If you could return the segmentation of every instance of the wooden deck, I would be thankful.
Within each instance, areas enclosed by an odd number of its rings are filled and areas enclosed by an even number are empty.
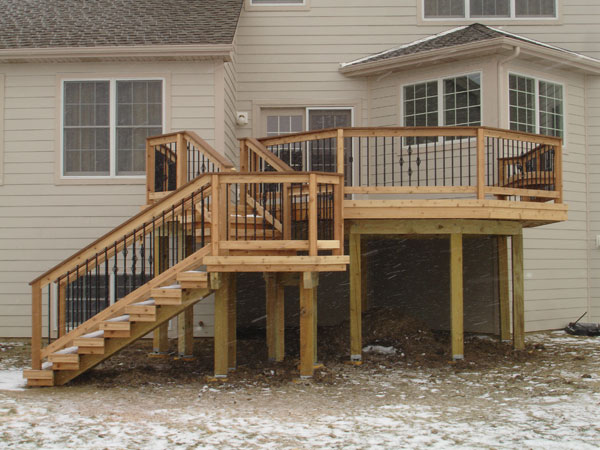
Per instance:
[[[147,203],[140,213],[32,281],[32,370],[25,373],[30,386],[63,384],[154,329],[156,355],[166,352],[168,320],[178,315],[179,354],[183,358],[191,352],[193,305],[213,292],[215,296],[215,377],[225,377],[235,365],[236,272],[264,272],[266,286],[268,354],[274,361],[283,359],[283,285],[297,285],[300,295],[300,376],[312,376],[316,359],[316,290],[321,272],[350,270],[350,295],[351,361],[361,362],[361,315],[364,305],[362,246],[372,236],[442,236],[448,239],[450,255],[452,357],[463,358],[463,303],[462,242],[465,235],[497,236],[498,247],[501,339],[512,337],[515,348],[524,348],[523,229],[566,220],[567,211],[562,192],[562,149],[560,139],[481,127],[451,127],[443,128],[345,128],[269,138],[240,140],[240,170],[192,132],[179,132],[147,139]],[[47,310],[48,325],[57,317],[58,327],[49,346],[42,348],[42,294],[46,289],[52,298]],[[512,319],[509,302],[512,287]],[[508,258],[509,241],[513,257]]]

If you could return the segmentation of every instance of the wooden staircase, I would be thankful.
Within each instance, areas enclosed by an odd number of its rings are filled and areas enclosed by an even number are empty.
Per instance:
[[[199,270],[181,271],[177,276],[177,284],[166,285],[151,289],[148,299],[124,306],[124,313],[98,322],[96,330],[74,338],[71,345],[52,352],[48,357],[41,370],[25,370],[24,375],[28,386],[51,386],[64,384],[86,371],[94,367],[120,350],[146,335],[159,326],[206,297],[213,292],[209,285],[207,273]]]

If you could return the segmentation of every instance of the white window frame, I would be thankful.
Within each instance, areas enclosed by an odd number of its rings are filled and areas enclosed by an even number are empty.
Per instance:
[[[117,81],[161,81],[162,85],[162,133],[165,133],[166,111],[166,79],[163,77],[111,77],[89,78],[75,78],[61,78],[60,89],[60,151],[60,179],[68,179],[101,180],[114,179],[145,179],[146,175],[117,175],[116,170],[116,130],[117,102],[116,85]],[[65,84],[68,82],[92,82],[95,81],[109,81],[109,175],[65,175],[64,127],[65,91]]]
[[[303,0],[297,3],[286,3],[275,0],[270,1],[266,3],[256,3],[252,0],[245,0],[245,9],[249,11],[285,11],[289,10],[291,11],[306,10],[310,9],[310,0]]]
[[[532,16],[520,17],[516,16],[516,11],[515,0],[510,0],[509,12],[509,16],[481,16],[471,17],[470,10],[470,0],[463,0],[465,3],[465,15],[461,17],[425,17],[425,0],[417,0],[420,11],[419,19],[424,22],[457,22],[464,21],[472,22],[473,20],[482,21],[494,21],[498,22],[507,21],[558,21],[560,14],[559,8],[560,4],[559,0],[554,0],[555,4],[555,15],[552,17],[546,17]]]
[[[445,125],[444,108],[444,95],[445,95],[443,83],[445,79],[451,79],[469,75],[478,74],[480,78],[480,123],[484,124],[484,78],[482,70],[474,70],[463,73],[450,74],[434,78],[405,83],[400,85],[400,119],[401,126],[405,126],[404,101],[404,87],[436,81],[438,85],[438,122],[437,127],[454,126],[454,125]]]
[[[540,108],[539,81],[560,85],[562,89],[562,104],[563,108],[562,115],[562,123],[563,127],[562,132],[562,137],[563,143],[567,143],[567,125],[566,100],[567,96],[565,83],[559,81],[536,76],[525,73],[513,71],[508,71],[506,80],[507,92],[506,90],[507,107],[507,119],[508,129],[510,129],[510,76],[512,75],[527,78],[534,80],[534,86],[535,90],[534,94],[535,98],[535,129],[534,133],[545,136],[553,137],[555,136],[540,133],[540,122],[539,118]]]

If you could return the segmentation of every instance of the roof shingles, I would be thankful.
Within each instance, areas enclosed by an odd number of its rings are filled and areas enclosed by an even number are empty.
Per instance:
[[[0,49],[122,46],[208,44],[232,44],[243,0],[17,0],[0,0]]]

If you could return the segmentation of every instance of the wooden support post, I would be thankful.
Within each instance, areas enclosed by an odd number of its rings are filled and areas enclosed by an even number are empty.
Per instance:
[[[450,273],[451,289],[451,330],[452,352],[453,360],[459,360],[464,358],[464,346],[463,307],[463,236],[459,233],[453,233],[450,237]]]
[[[368,270],[366,253],[367,249],[365,244],[366,240],[363,243],[363,238],[361,234],[361,267],[360,265],[361,273],[361,305],[362,311],[366,311],[368,308],[368,299],[367,290],[368,286],[367,281],[368,281],[367,276]]]
[[[284,289],[279,273],[265,273],[266,291],[267,332],[267,337],[268,359],[274,361],[283,361],[285,345],[284,334],[285,329],[284,320]]]
[[[193,355],[193,306],[190,306],[178,315],[178,356],[184,358],[191,358]]]
[[[510,340],[510,316],[509,293],[508,258],[508,240],[506,236],[497,236],[498,248],[498,272],[499,294],[500,337],[501,341],[506,341]]]
[[[361,239],[360,234],[350,232],[349,236],[350,276],[350,344],[351,361],[362,361],[362,304],[361,295],[362,291],[361,286]]]
[[[316,313],[315,309],[316,299],[315,288],[306,289],[302,281],[299,288],[300,292],[300,377],[305,378],[312,377],[314,372],[315,354],[316,341],[315,340],[315,329]]]
[[[220,287],[215,293],[215,303],[214,312],[215,316],[214,333],[214,376],[217,378],[226,378],[229,367],[229,308],[230,292],[229,273],[221,273],[222,282]]]
[[[38,282],[32,285],[32,328],[31,348],[32,370],[41,370],[41,357],[42,335],[42,289],[41,284]]]
[[[165,227],[161,227],[156,229],[154,236],[154,246],[153,265],[155,277],[157,276],[168,268],[168,251],[169,237],[160,235],[164,232]],[[153,352],[151,356],[166,356],[169,348],[168,338],[169,322],[167,321],[155,329],[153,335]],[[170,229],[167,225],[166,230]]]
[[[513,345],[516,350],[522,350],[525,348],[524,337],[524,279],[523,256],[523,234],[512,235],[512,270],[513,292]]]
[[[308,222],[309,252],[309,256],[318,256],[317,242],[318,238],[317,201],[317,179],[316,174],[312,173],[309,176],[309,185]]]
[[[237,281],[235,273],[230,273],[227,281],[229,285],[228,292],[228,371],[235,371],[237,367],[237,287]]]
[[[477,159],[476,157],[477,165],[477,200],[485,200],[485,144],[484,129],[480,127],[477,130]]]
[[[241,139],[240,142],[240,172],[248,172],[248,148],[247,144],[246,139]],[[245,193],[244,189],[242,192]]]
[[[66,334],[66,282],[58,282],[58,297],[57,301],[58,307],[58,336],[61,337]]]

